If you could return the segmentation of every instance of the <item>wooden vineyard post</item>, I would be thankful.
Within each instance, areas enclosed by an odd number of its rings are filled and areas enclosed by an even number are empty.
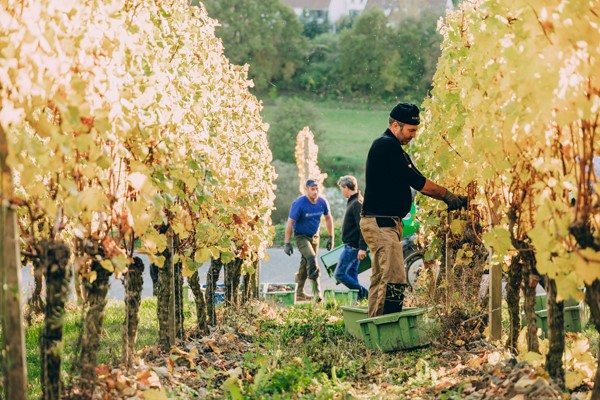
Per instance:
[[[170,291],[169,302],[168,333],[170,340],[170,345],[171,347],[175,346],[176,338],[176,313],[175,278],[175,265],[174,260],[175,256],[174,249],[174,233],[170,227],[167,234],[167,243],[169,254],[170,252],[169,263],[164,267],[168,268],[169,276],[169,283]]]
[[[0,275],[2,279],[0,283],[0,317],[2,321],[2,374],[4,378],[4,398],[8,400],[21,400],[27,398],[27,379],[26,356],[23,318],[21,304],[21,293],[20,256],[18,244],[18,234],[15,211],[3,205],[2,209],[1,234],[1,247],[2,259],[0,267]]]
[[[0,349],[0,372],[3,376],[4,396],[0,397],[9,400],[21,400],[27,398],[27,377],[25,345],[23,318],[21,304],[21,274],[20,255],[17,225],[15,211],[9,207],[7,201],[13,194],[11,172],[6,162],[8,154],[8,145],[5,131],[0,123],[0,199],[2,203],[0,225],[0,320],[2,335],[2,345]]]
[[[501,265],[497,263],[495,264],[492,263],[492,254],[493,250],[490,246],[489,251],[490,281],[489,292],[489,326],[490,340],[493,341],[501,340],[502,330],[502,315],[501,311],[502,293],[502,269]]]

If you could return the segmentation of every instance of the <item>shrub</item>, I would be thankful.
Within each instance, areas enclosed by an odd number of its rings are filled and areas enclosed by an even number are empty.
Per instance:
[[[273,154],[273,158],[288,163],[295,163],[294,152],[296,137],[299,131],[308,126],[315,136],[315,140],[317,143],[321,135],[318,128],[320,116],[314,106],[297,98],[282,98],[277,100],[276,111],[273,116],[269,121],[270,127],[268,133],[268,141]]]
[[[273,160],[273,165],[278,176],[275,180],[276,188],[274,192],[276,197],[274,203],[275,209],[272,214],[272,218],[273,224],[285,224],[288,216],[291,204],[300,194],[298,191],[298,178],[296,165],[277,160]]]

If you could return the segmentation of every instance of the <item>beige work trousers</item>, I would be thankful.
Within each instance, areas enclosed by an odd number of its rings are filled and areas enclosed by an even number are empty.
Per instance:
[[[371,252],[371,259],[372,273],[370,283],[368,302],[368,317],[374,317],[383,315],[387,284],[392,283],[398,284],[399,283],[406,284],[406,277],[404,265],[402,246],[403,223],[398,217],[395,227],[379,227],[375,217],[363,216],[360,221],[360,227],[365,241]]]

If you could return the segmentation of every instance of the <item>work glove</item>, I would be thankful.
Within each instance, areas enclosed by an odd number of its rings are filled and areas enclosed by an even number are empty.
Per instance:
[[[293,253],[293,248],[291,244],[289,243],[285,243],[284,246],[284,251],[286,255],[291,256]]]
[[[326,240],[326,248],[328,251],[332,249],[333,243],[333,239],[332,237],[328,237]]]
[[[448,207],[448,211],[459,210],[457,209],[466,208],[468,204],[468,200],[466,196],[458,195],[458,196],[447,190],[442,200],[446,203]]]

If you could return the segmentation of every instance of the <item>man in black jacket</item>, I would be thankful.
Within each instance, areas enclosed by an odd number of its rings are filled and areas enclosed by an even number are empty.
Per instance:
[[[343,196],[348,199],[342,227],[342,240],[344,244],[344,248],[338,261],[334,274],[334,278],[349,288],[358,290],[358,301],[368,297],[368,290],[359,283],[358,278],[358,268],[360,263],[367,255],[367,246],[362,236],[360,229],[360,214],[362,201],[362,197],[359,191],[356,177],[347,175],[340,178],[337,183]]]
[[[400,103],[392,109],[389,118],[389,128],[371,144],[366,163],[366,185],[360,225],[363,236],[371,252],[372,270],[369,299],[369,317],[402,311],[406,278],[401,240],[403,231],[402,218],[409,212],[412,200],[411,187],[432,198],[445,201],[449,211],[466,207],[468,199],[464,196],[457,196],[445,188],[424,177],[417,169],[407,153],[403,150],[402,145],[408,144],[415,136],[420,121],[418,108],[415,104]]]

